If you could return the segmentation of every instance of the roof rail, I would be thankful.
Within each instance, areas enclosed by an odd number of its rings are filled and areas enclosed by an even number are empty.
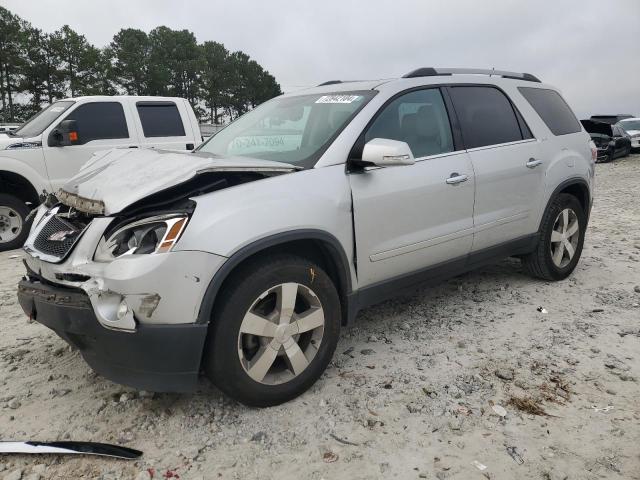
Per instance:
[[[323,86],[337,84],[343,83],[343,81],[339,80],[331,80],[322,83],[316,86]]]
[[[540,83],[541,81],[533,75],[528,73],[521,73],[489,69],[459,68],[440,68],[427,67],[414,70],[402,76],[402,78],[411,78],[431,76],[442,76],[458,74],[476,74],[493,76],[492,75],[513,79],[528,81]]]

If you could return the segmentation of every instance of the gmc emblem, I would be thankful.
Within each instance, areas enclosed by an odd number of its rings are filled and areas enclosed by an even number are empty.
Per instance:
[[[76,231],[72,230],[68,230],[66,231],[60,231],[53,234],[48,237],[48,241],[62,242],[66,240],[70,237],[76,234]]]

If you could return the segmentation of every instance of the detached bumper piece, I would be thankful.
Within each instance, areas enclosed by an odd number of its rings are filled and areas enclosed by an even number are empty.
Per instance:
[[[109,444],[90,442],[60,441],[48,442],[28,441],[26,442],[0,442],[0,453],[31,454],[73,454],[96,455],[131,460],[136,459],[142,456],[143,452],[130,448]]]
[[[86,293],[82,290],[45,284],[38,281],[25,279],[18,284],[18,299],[25,313],[38,322],[53,330],[68,343],[77,348],[94,371],[113,382],[144,390],[159,392],[182,392],[193,391],[196,387],[207,329],[207,325],[193,324],[165,325],[139,325],[134,333],[107,329],[98,322]]]

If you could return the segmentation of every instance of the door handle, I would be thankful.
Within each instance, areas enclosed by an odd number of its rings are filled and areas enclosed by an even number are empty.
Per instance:
[[[452,185],[458,184],[464,182],[468,180],[468,176],[464,174],[460,174],[456,172],[453,172],[450,177],[445,180],[447,184]]]
[[[533,158],[531,158],[527,161],[526,166],[526,167],[530,168],[534,168],[542,164],[542,160]]]

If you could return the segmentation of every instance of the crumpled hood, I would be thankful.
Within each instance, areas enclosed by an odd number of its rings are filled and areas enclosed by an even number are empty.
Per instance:
[[[83,167],[80,172],[61,188],[57,195],[60,201],[81,211],[93,214],[111,215],[119,212],[128,206],[146,197],[188,181],[203,173],[220,171],[225,172],[248,172],[285,173],[295,171],[297,167],[284,163],[240,157],[221,157],[207,153],[182,153],[151,149],[115,149],[96,153]]]

